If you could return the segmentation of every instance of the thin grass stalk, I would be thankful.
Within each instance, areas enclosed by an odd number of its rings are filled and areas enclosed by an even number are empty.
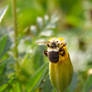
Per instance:
[[[13,12],[13,18],[14,30],[14,46],[15,44],[14,49],[14,55],[17,60],[18,56],[18,39],[17,41],[18,35],[17,22],[16,7],[16,0],[12,0],[12,6],[13,10],[12,8]]]

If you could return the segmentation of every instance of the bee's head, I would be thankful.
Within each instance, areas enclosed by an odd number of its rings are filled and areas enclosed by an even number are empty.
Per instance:
[[[52,38],[52,40],[51,38],[47,44],[47,48],[48,46],[47,51],[48,57],[50,61],[55,63],[59,61],[59,55],[61,51],[64,41],[59,40],[61,39],[56,38]],[[63,50],[62,52],[64,52]]]
[[[54,40],[50,40],[47,44],[48,50],[47,48],[48,56],[49,60],[54,63],[58,62],[59,60],[59,44]]]
[[[51,38],[47,44],[48,50],[49,51],[59,51],[59,49],[62,45],[63,43],[64,42],[59,40],[61,39],[53,38],[52,39]]]
[[[48,57],[50,61],[55,63],[59,61],[59,56],[63,56],[61,57],[65,56],[65,45],[66,45],[63,38],[59,37],[61,38],[52,38],[48,41],[46,45],[47,45],[47,51],[45,51],[45,55],[48,56]]]
[[[57,42],[53,41],[54,42],[50,42],[47,44],[48,48],[50,48],[54,49],[59,47],[59,44]]]

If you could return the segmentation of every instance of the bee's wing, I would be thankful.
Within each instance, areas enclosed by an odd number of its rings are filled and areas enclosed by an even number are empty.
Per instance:
[[[50,42],[46,41],[37,41],[35,42],[39,45],[46,45]]]

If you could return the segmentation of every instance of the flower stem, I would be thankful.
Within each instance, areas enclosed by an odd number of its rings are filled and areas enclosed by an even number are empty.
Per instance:
[[[17,23],[16,8],[16,0],[12,0],[12,4],[13,12],[13,16],[14,28],[14,45],[15,43],[14,49],[14,53],[16,60],[18,57],[18,47],[17,49],[18,45],[18,41],[17,40],[18,36]]]

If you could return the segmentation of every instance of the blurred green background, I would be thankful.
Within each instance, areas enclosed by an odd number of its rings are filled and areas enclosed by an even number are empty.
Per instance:
[[[67,47],[70,54],[71,59],[74,69],[74,74],[73,79],[71,85],[67,88],[66,92],[92,92],[92,0],[16,0],[17,31],[17,34],[15,35],[14,27],[13,14],[13,7],[12,1],[14,0],[0,0],[0,92],[56,92],[56,89],[52,87],[49,78],[48,70],[48,66],[49,60],[43,54],[43,50],[47,48],[43,45],[38,45],[37,42],[42,41],[46,41],[51,37],[64,37],[64,38],[67,43]],[[16,41],[14,41],[17,37],[17,45],[15,48]],[[17,56],[14,54],[17,52]],[[17,47],[17,51],[16,50]]]

